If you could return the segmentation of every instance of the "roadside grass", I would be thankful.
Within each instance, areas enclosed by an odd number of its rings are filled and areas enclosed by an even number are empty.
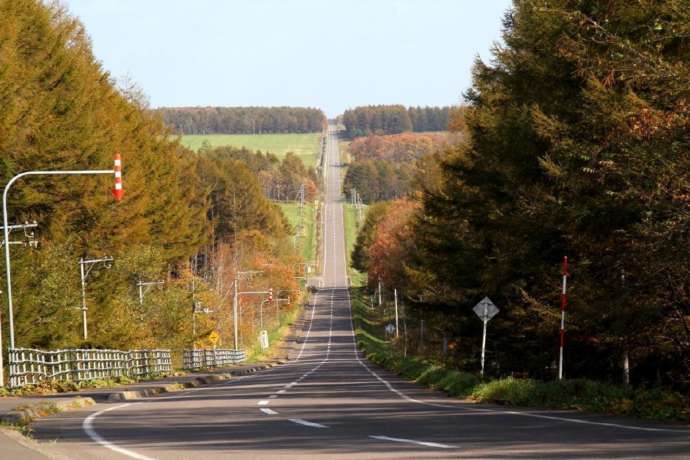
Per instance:
[[[257,134],[253,135],[237,134],[182,135],[181,140],[182,144],[191,150],[198,151],[206,142],[212,147],[226,146],[243,147],[255,151],[270,152],[281,158],[285,156],[287,152],[294,152],[304,163],[308,167],[315,167],[319,153],[321,133],[293,133],[289,134]]]
[[[268,329],[269,343],[269,349],[262,350],[257,335],[251,346],[247,347],[247,363],[254,363],[263,361],[275,357],[283,357],[278,355],[278,351],[282,348],[290,327],[294,324],[302,310],[301,304],[296,301],[296,306],[287,311],[281,311],[279,315],[280,321],[280,326],[275,325]]]
[[[305,203],[304,214],[304,227],[298,239],[298,243],[300,248],[300,252],[305,261],[316,261],[316,225],[315,218],[318,202]],[[294,230],[297,230],[299,223],[299,204],[291,202],[289,203],[282,203],[275,203],[280,207],[283,213]]]
[[[351,286],[355,287],[364,286],[366,283],[366,274],[358,271],[351,267],[351,259],[360,225],[358,221],[358,211],[354,206],[348,203],[344,203],[344,226],[348,274],[350,278]],[[362,219],[364,219],[365,211],[362,211]]]
[[[361,287],[351,289],[353,316],[358,346],[368,360],[419,384],[446,392],[448,395],[476,402],[534,408],[571,410],[629,416],[652,420],[690,422],[690,398],[669,390],[637,388],[584,379],[575,379],[559,381],[542,381],[509,377],[482,381],[477,375],[446,367],[440,363],[412,356],[403,356],[393,339],[386,337],[384,327],[392,320],[371,304],[371,299]]]

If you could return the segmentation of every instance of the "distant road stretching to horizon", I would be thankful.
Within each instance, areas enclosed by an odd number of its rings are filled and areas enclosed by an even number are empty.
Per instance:
[[[339,151],[335,128],[330,126],[326,152],[326,197],[324,230],[322,287],[313,295],[304,313],[302,333],[289,346],[290,363],[259,373],[202,388],[197,388],[130,403],[111,403],[41,419],[35,423],[33,436],[50,452],[63,459],[272,459],[337,459],[550,458],[671,458],[686,459],[690,457],[690,429],[598,415],[585,415],[572,411],[524,410],[466,403],[408,382],[367,362],[356,350],[347,278]]]

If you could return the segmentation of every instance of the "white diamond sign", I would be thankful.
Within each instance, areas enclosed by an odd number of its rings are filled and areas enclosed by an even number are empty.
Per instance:
[[[487,322],[493,318],[499,311],[498,307],[487,297],[485,297],[472,309],[482,321]]]
[[[395,326],[392,324],[388,324],[385,328],[386,333],[390,334],[389,335],[394,333],[395,331]]]

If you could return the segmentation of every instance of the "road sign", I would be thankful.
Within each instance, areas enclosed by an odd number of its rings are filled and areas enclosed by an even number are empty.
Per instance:
[[[395,326],[392,324],[388,324],[385,328],[386,333],[390,335],[394,333],[395,331]]]
[[[492,319],[499,311],[498,307],[487,297],[485,297],[472,309],[482,321],[486,322]]]
[[[482,350],[481,351],[481,375],[484,376],[485,360],[486,339],[487,331],[487,324],[499,311],[499,310],[488,297],[485,297],[472,309],[483,322]]]
[[[268,334],[266,330],[261,330],[260,333],[259,339],[262,350],[264,350],[268,348],[269,347],[269,343]]]
[[[208,339],[214,347],[217,345],[220,338],[220,336],[218,332],[217,331],[213,331],[209,334]]]

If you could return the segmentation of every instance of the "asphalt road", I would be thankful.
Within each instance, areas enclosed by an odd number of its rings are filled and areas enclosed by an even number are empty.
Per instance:
[[[132,403],[101,404],[87,410],[60,414],[35,423],[33,435],[51,455],[77,459],[150,459],[177,459],[352,458],[361,459],[384,458],[407,459],[432,458],[690,458],[690,429],[603,416],[584,415],[572,412],[515,410],[462,403],[405,381],[364,361],[356,351],[346,279],[339,158],[335,134],[330,135],[327,150],[327,200],[325,218],[323,287],[313,297],[306,314],[306,335],[293,346],[290,364],[228,382]]]

